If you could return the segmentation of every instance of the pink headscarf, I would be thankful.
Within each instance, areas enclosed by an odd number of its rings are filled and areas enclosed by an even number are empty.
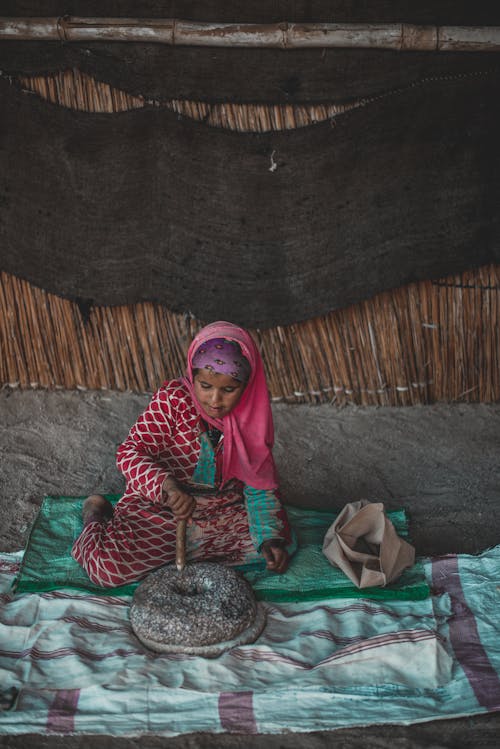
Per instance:
[[[223,484],[232,478],[240,479],[246,484],[257,489],[273,489],[278,487],[277,474],[272,452],[274,441],[274,432],[273,419],[261,356],[256,345],[248,332],[230,322],[218,321],[205,326],[193,340],[188,351],[187,375],[184,381],[190,392],[198,411],[204,420],[224,433],[224,444],[222,478]],[[199,346],[214,338],[224,338],[238,343],[251,368],[251,373],[247,384],[239,401],[234,409],[221,419],[215,419],[205,414],[194,393],[193,357]]]

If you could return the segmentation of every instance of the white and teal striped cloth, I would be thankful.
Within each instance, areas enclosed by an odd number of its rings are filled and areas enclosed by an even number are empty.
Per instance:
[[[131,631],[128,614],[130,598],[61,590],[12,596],[11,587],[23,554],[0,554],[0,734],[32,733],[134,735],[152,733],[168,736],[199,731],[256,733],[303,732],[382,723],[407,723],[500,710],[500,545],[477,557],[461,555],[425,560],[425,571],[435,593],[425,600],[328,599],[298,603],[265,603],[268,623],[257,643],[236,648],[213,660],[189,656],[152,654],[138,642]]]

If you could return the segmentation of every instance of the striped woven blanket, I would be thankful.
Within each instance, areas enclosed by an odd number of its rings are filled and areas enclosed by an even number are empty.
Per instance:
[[[167,736],[198,731],[260,733],[323,730],[379,723],[407,723],[500,710],[500,620],[498,616],[500,564],[500,545],[476,557],[463,555],[423,560],[423,570],[434,594],[421,600],[331,598],[298,602],[265,602],[268,623],[257,643],[236,648],[215,659],[152,653],[139,643],[131,631],[128,614],[130,598],[67,589],[14,595],[11,588],[22,561],[22,554],[0,554],[0,732],[6,734],[33,733],[135,735],[153,733]]]

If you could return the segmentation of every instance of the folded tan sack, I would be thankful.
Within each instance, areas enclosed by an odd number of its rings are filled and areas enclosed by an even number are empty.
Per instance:
[[[385,515],[383,503],[372,503],[366,500],[360,500],[346,505],[325,535],[322,551],[331,563],[341,568],[344,572],[358,588],[377,586],[384,586],[399,577],[405,568],[411,567],[415,560],[415,551],[413,547],[398,536],[392,523]]]

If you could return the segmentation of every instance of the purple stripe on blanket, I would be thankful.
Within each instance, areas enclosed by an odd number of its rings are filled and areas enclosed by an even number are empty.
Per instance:
[[[500,678],[491,663],[481,641],[474,615],[468,606],[464,594],[460,578],[457,556],[451,555],[433,560],[432,565],[433,585],[437,592],[446,592],[450,595],[452,612],[449,622],[450,641],[458,661],[463,669],[480,705],[489,710],[495,710],[500,709]]]
[[[253,709],[253,692],[227,692],[225,693],[220,693],[218,705],[220,722],[223,729],[228,732],[254,734],[258,732]]]
[[[68,734],[73,733],[75,728],[74,721],[80,694],[80,689],[73,690],[57,690],[53,702],[48,711],[47,724],[46,728],[48,733]]]
[[[384,634],[367,638],[361,638],[355,643],[340,649],[318,662],[311,663],[272,650],[246,647],[242,648],[234,648],[231,652],[232,657],[241,661],[245,661],[278,663],[307,671],[311,671],[347,657],[363,656],[367,652],[393,645],[422,642],[423,641],[441,639],[434,630],[403,630],[403,631]]]

